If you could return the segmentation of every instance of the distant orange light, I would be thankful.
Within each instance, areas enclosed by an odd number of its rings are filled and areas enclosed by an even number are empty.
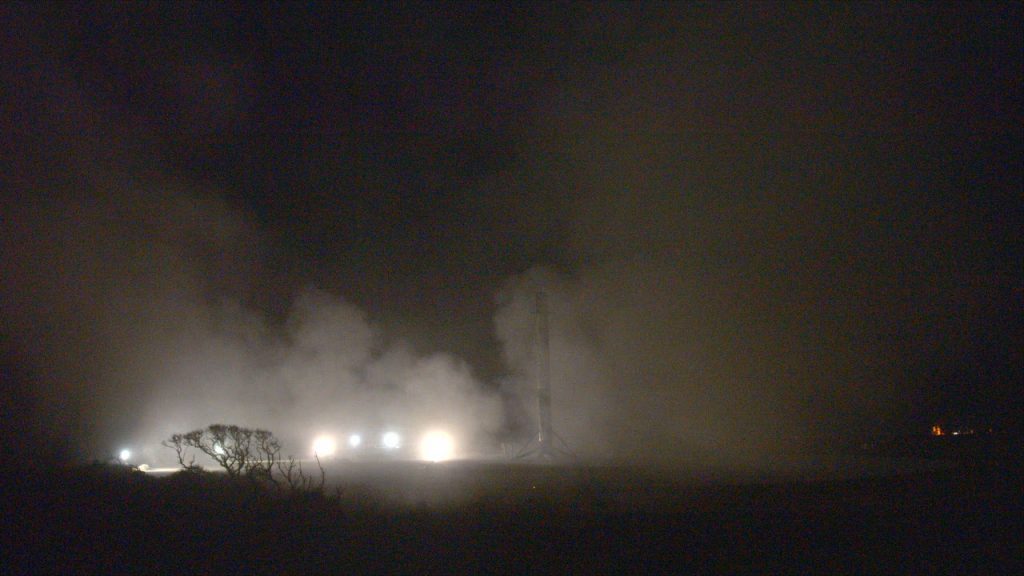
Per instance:
[[[931,434],[934,436],[943,436],[945,433],[939,425],[934,425],[931,429]]]

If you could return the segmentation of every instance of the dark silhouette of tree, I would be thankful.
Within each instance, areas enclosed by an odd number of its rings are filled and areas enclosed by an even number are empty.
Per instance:
[[[169,439],[162,442],[163,446],[170,448],[174,450],[178,461],[184,470],[194,472],[198,472],[202,471],[202,467],[195,464],[195,456],[189,453],[190,442],[186,440],[186,435],[177,433],[172,435]]]
[[[253,429],[232,425],[214,424],[203,429],[199,429],[183,434],[175,434],[161,444],[175,451],[179,463],[186,471],[201,472],[202,468],[195,464],[194,450],[205,454],[221,466],[232,479],[247,478],[257,486],[272,486],[279,491],[285,489],[295,492],[322,492],[325,482],[325,473],[319,458],[315,456],[320,473],[319,481],[304,471],[300,462],[290,455],[286,460],[282,458],[280,441],[270,432],[262,429]]]

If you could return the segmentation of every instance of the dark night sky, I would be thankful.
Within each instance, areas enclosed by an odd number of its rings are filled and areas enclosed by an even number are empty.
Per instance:
[[[828,434],[828,430],[954,422],[1020,426],[1022,365],[1021,5],[1017,3],[459,4],[328,4],[4,4],[0,9],[0,70],[2,310],[8,405],[55,436],[85,432],[89,450],[132,428],[131,415],[158,401],[161,383],[150,377],[177,340],[210,335],[208,320],[228,307],[263,327],[260,339],[292,328],[296,298],[311,287],[358,308],[383,341],[368,358],[399,342],[421,355],[444,353],[464,361],[481,391],[529,377],[512,343],[518,290],[530,282],[549,282],[556,343],[556,384],[593,386],[581,420],[631,438],[653,432],[624,422],[630,418],[683,422],[680,446],[722,447],[766,428],[778,436]],[[101,409],[92,398],[118,399],[116,409]]]

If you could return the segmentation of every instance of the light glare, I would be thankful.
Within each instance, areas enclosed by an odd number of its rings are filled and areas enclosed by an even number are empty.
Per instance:
[[[382,442],[383,446],[387,449],[396,449],[400,447],[401,443],[401,439],[398,433],[391,431],[383,434],[382,438]]]
[[[437,462],[451,459],[454,455],[454,439],[449,433],[442,431],[431,431],[426,434],[421,441],[420,446],[420,455],[421,459],[433,462]]]
[[[362,442],[362,437],[358,434],[353,434],[349,436],[348,443],[350,447],[354,448],[358,448]]]
[[[333,437],[326,435],[322,435],[315,438],[313,444],[313,450],[315,456],[322,457],[332,456],[336,450],[336,443]]]
[[[126,449],[122,449],[119,454],[119,459],[123,462],[127,462],[131,458],[131,454],[130,450]]]

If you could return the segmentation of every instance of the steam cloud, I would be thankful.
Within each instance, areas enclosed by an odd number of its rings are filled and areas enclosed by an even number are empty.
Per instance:
[[[638,268],[631,271],[638,285],[622,284],[620,271],[594,270],[575,278],[543,268],[535,268],[508,281],[499,296],[500,308],[495,322],[508,364],[515,368],[525,414],[534,411],[532,390],[538,374],[535,295],[542,290],[549,309],[552,400],[555,428],[570,450],[586,458],[672,463],[685,462],[754,462],[770,458],[781,450],[799,450],[808,431],[808,420],[793,418],[797,411],[786,403],[786,394],[794,383],[772,377],[773,366],[760,355],[746,361],[717,334],[712,320],[678,313],[687,303],[667,296],[703,289],[658,271]]]
[[[975,404],[1007,428],[1019,429],[1020,333],[1020,141],[1011,112],[1020,94],[1019,74],[991,74],[992,69],[1018,70],[1020,34],[989,26],[1005,19],[1002,8],[982,8],[965,27],[954,11],[919,21],[903,9],[879,19],[847,10],[791,15],[787,9],[588,8],[554,35],[528,21],[537,38],[490,60],[485,71],[447,61],[436,91],[419,89],[420,73],[359,67],[342,48],[323,47],[333,68],[313,68],[284,59],[266,71],[244,42],[222,46],[193,31],[206,19],[134,17],[131,6],[112,8],[113,16],[82,48],[79,30],[95,10],[49,15],[20,6],[8,43],[0,119],[5,127],[1,238],[0,326],[7,363],[29,371],[3,398],[5,420],[17,419],[54,452],[106,455],[124,440],[151,443],[171,433],[221,420],[268,427],[301,451],[312,431],[370,417],[415,426],[443,420],[473,438],[517,430],[524,440],[534,425],[535,293],[542,289],[549,301],[555,428],[584,457],[754,459],[839,436],[854,438],[900,420],[919,427],[949,406]],[[371,84],[396,88],[362,98],[328,84],[306,101],[291,97],[296,76],[349,78],[365,75]],[[445,62],[435,44],[411,36],[424,65]],[[296,128],[321,117],[340,142]],[[134,50],[137,37],[156,37],[170,52]],[[393,138],[392,126],[431,126],[417,138]],[[140,89],[123,71],[144,70],[158,88]],[[311,258],[304,243],[324,238],[333,243]],[[357,230],[341,239],[333,233],[361,216]],[[261,214],[250,213],[269,196],[276,200]],[[484,391],[505,376],[500,395]],[[268,127],[265,117],[297,120]]]
[[[360,426],[395,426],[413,432],[428,426],[443,426],[468,444],[483,444],[501,426],[499,401],[481,386],[466,363],[446,353],[420,354],[408,343],[390,342],[365,313],[339,296],[311,287],[299,288],[279,320],[245,302],[248,295],[259,288],[259,238],[252,222],[213,193],[198,194],[169,183],[140,185],[103,179],[71,194],[46,189],[43,201],[13,206],[12,223],[3,236],[7,269],[13,272],[4,284],[3,305],[5,325],[34,369],[31,417],[37,421],[35,432],[59,450],[64,442],[72,457],[105,455],[125,441],[144,448],[143,461],[165,460],[158,443],[170,435],[220,421],[270,429],[284,439],[288,450],[305,455],[311,435],[324,431],[342,433]]]

